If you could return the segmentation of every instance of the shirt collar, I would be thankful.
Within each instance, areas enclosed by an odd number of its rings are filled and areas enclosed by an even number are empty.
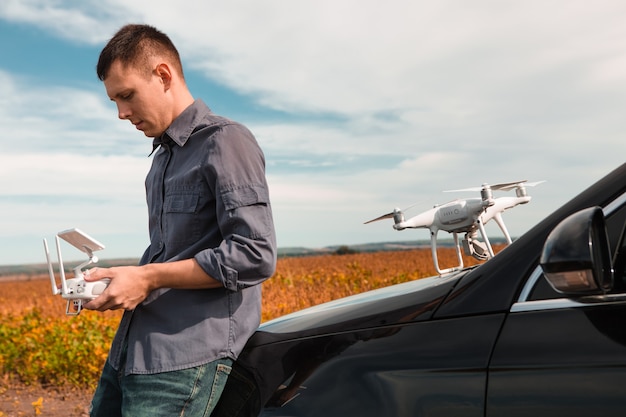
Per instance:
[[[175,119],[161,136],[154,138],[153,143],[153,149],[150,155],[160,146],[173,141],[173,142],[182,147],[186,143],[193,132],[207,114],[211,112],[209,108],[201,99],[197,99],[189,106]]]
[[[148,156],[151,156],[161,145],[169,143],[173,141],[168,137],[166,133],[165,133],[160,136],[153,139],[153,145],[152,150]]]

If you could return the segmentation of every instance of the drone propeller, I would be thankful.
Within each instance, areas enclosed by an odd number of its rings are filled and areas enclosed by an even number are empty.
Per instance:
[[[521,181],[495,184],[491,185],[486,183],[481,185],[480,187],[472,187],[463,189],[449,190],[443,192],[454,192],[477,191],[482,191],[486,189],[497,190],[502,190],[506,191],[514,188],[521,185],[528,180],[523,180]]]
[[[392,212],[386,214],[371,220],[364,222],[364,224],[368,224],[374,222],[386,219],[393,218],[395,224],[397,224],[404,221],[404,212],[421,203],[415,203],[402,210],[396,207]]]
[[[509,191],[516,188],[521,187],[532,187],[545,182],[546,181],[526,182],[526,180],[517,183],[499,184],[495,186],[491,186],[492,189],[496,190]],[[500,187],[496,188],[494,188],[498,186]]]
[[[491,185],[486,183],[479,187],[472,187],[463,189],[451,190],[447,190],[443,192],[454,192],[477,191],[482,191],[486,189],[505,191],[508,191],[522,186],[527,187],[532,187],[545,182],[546,181],[527,182],[527,180],[521,180],[521,181],[493,184]]]
[[[374,222],[390,218],[395,218],[393,217],[399,214],[402,214],[402,212],[399,208],[395,208],[392,212],[385,214],[374,219],[364,222],[364,224],[368,224]]]
[[[540,184],[546,182],[545,180],[540,180],[542,181],[531,182],[533,183],[527,183],[523,185],[528,186],[532,187]]]

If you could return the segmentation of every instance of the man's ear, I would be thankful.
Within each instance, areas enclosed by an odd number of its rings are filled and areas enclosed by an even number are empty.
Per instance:
[[[172,72],[169,66],[165,63],[161,63],[156,66],[155,71],[156,75],[160,78],[162,83],[164,87],[164,91],[170,90],[172,79]]]

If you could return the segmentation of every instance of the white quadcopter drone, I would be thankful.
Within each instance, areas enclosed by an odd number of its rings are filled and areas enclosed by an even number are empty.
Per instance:
[[[488,238],[484,225],[492,219],[497,223],[505,238],[508,245],[512,242],[511,238],[503,220],[501,213],[508,209],[518,205],[528,203],[532,198],[526,194],[526,187],[537,185],[545,181],[530,183],[525,180],[515,182],[496,184],[491,185],[487,184],[477,187],[459,190],[451,190],[446,192],[475,191],[480,191],[481,197],[454,200],[442,205],[437,205],[433,208],[409,219],[405,220],[403,211],[397,208],[392,212],[366,222],[365,224],[389,218],[394,218],[394,230],[403,230],[409,228],[430,228],[432,254],[434,265],[439,275],[458,270],[463,268],[463,262],[461,254],[458,233],[466,233],[462,241],[465,254],[470,255],[479,260],[485,260],[495,256]],[[437,256],[437,236],[439,229],[453,234],[458,262],[457,266],[445,269],[440,269]],[[493,198],[492,190],[509,191],[515,189],[516,196]],[[479,230],[483,241],[476,239]]]
[[[93,282],[85,282],[82,268],[98,262],[97,256],[93,255],[93,252],[104,249],[103,245],[83,232],[75,228],[59,232],[55,237],[61,283],[61,287],[58,287],[55,278],[52,263],[50,258],[47,240],[43,239],[44,247],[51,283],[53,296],[59,294],[67,300],[66,315],[78,315],[82,309],[83,302],[90,301],[94,299],[104,291],[110,282],[110,279],[105,279]],[[90,258],[73,269],[74,273],[74,278],[66,279],[61,253],[60,242],[59,238],[64,240],[82,252],[86,253]],[[73,312],[71,308],[72,304],[75,307]]]

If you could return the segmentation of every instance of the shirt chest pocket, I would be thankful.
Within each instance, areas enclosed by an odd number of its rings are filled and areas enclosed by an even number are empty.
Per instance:
[[[189,190],[182,191],[178,190],[166,194],[163,205],[163,209],[164,213],[162,222],[164,239],[165,243],[169,250],[176,251],[182,245],[188,245],[197,241],[201,234],[201,219],[198,213],[200,209],[200,192]]]
[[[164,205],[164,211],[167,213],[195,213],[198,207],[199,197],[199,192],[188,192],[182,193],[178,193],[172,193],[165,196]]]

